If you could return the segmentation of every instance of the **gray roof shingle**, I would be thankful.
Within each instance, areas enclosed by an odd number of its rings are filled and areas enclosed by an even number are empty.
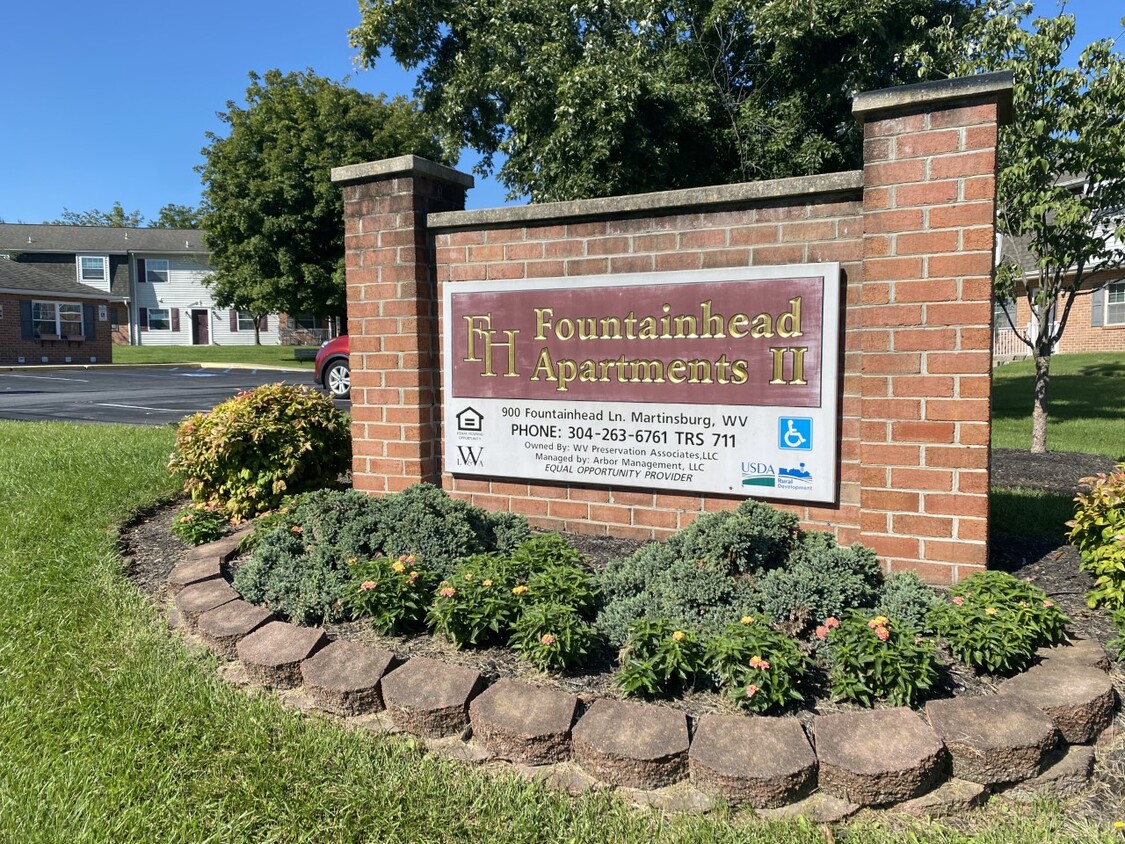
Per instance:
[[[208,254],[204,239],[206,233],[200,230],[181,229],[125,228],[43,224],[12,224],[0,223],[0,251],[15,252],[60,252],[71,253],[86,252],[116,254],[136,252]]]
[[[94,299],[117,302],[126,301],[123,297],[115,296],[79,282],[61,278],[32,266],[28,266],[9,260],[0,259],[0,291],[38,295],[47,295],[71,298]]]

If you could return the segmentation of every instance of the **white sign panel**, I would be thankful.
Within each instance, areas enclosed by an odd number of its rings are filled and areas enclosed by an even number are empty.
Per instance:
[[[445,468],[454,474],[828,502],[836,500],[839,264],[824,263],[760,268],[446,284],[444,299]]]

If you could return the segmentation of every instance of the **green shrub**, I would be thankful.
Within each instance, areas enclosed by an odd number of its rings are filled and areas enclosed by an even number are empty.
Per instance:
[[[1058,643],[1066,639],[1066,617],[1041,589],[1003,572],[980,572],[962,581],[953,588],[951,600],[940,604],[931,612],[930,621],[933,627],[946,641],[955,657],[967,665],[991,674],[1012,674],[1023,670],[1032,662],[1039,647]]]
[[[600,593],[593,573],[577,564],[556,563],[538,569],[531,574],[527,581],[528,591],[525,596],[530,604],[558,604],[572,608],[582,619],[589,620],[594,618],[600,604]]]
[[[260,541],[249,560],[238,568],[233,579],[234,587],[247,601],[268,607],[280,617],[297,623],[314,625],[327,621],[339,621],[347,616],[342,600],[347,596],[350,582],[347,563],[327,554],[313,559],[302,535],[293,531],[275,530]]]
[[[525,518],[507,513],[493,514],[461,500],[451,498],[441,489],[430,484],[416,484],[400,492],[379,499],[381,507],[378,529],[372,540],[383,555],[395,557],[411,553],[426,561],[428,567],[443,580],[452,578],[459,562],[475,554],[497,551],[508,552],[531,535]]]
[[[797,516],[752,499],[746,499],[734,510],[703,514],[667,541],[681,559],[706,563],[729,574],[756,573],[783,565],[796,542],[799,532]]]
[[[915,572],[900,572],[886,579],[875,607],[876,614],[888,616],[922,633],[928,629],[928,614],[943,601],[931,586],[927,585]]]
[[[519,576],[526,579],[536,572],[558,565],[577,567],[582,565],[582,555],[557,533],[543,533],[525,539],[511,552],[511,561],[519,572]]]
[[[848,609],[869,608],[874,605],[882,579],[879,563],[873,551],[857,543],[849,547],[839,546],[833,536],[825,532],[804,532],[786,567],[767,572],[758,583],[761,610],[773,623],[786,625],[796,634],[806,633],[818,619],[839,615]]]
[[[435,578],[409,554],[395,559],[381,557],[368,561],[358,562],[350,567],[350,590],[344,602],[353,617],[370,617],[375,629],[384,634],[394,634],[408,631],[422,626],[431,600]]]
[[[855,702],[870,708],[876,700],[885,700],[894,705],[907,706],[920,702],[937,680],[936,662],[932,643],[918,635],[916,631],[884,616],[869,617],[865,612],[849,611],[840,621],[832,617],[816,631],[827,639],[826,655],[829,669],[829,683],[834,698]]]
[[[804,699],[799,688],[806,679],[809,667],[808,660],[794,640],[773,630],[751,616],[745,616],[705,642],[705,659],[718,687],[732,697],[739,706],[755,713],[777,711]]]
[[[350,466],[351,446],[348,417],[336,409],[329,398],[308,387],[273,384],[246,391],[216,406],[211,412],[194,414],[179,426],[168,469],[184,479],[184,490],[196,501],[206,503],[237,521],[274,509],[285,495],[332,484]]]
[[[1086,596],[1090,607],[1105,606],[1113,610],[1125,608],[1125,462],[1110,474],[1102,473],[1083,481],[1090,484],[1089,492],[1079,494],[1075,500],[1077,505],[1074,519],[1066,524],[1071,528],[1067,538],[1079,549],[1082,560],[1078,568],[1091,574],[1096,581]]]
[[[250,554],[264,536],[280,528],[288,530],[295,524],[292,515],[293,509],[302,499],[304,494],[286,497],[277,508],[256,517],[253,522],[252,527],[239,542],[238,549],[239,554]]]
[[[524,602],[522,596],[527,591],[525,586],[515,584],[511,576],[511,569],[505,558],[496,554],[479,554],[470,558],[449,578],[441,581],[427,616],[428,621],[435,631],[458,647],[487,645],[508,636]]]
[[[230,525],[227,516],[205,505],[195,504],[182,508],[172,523],[171,532],[185,543],[194,546],[215,541],[227,534]]]
[[[698,635],[692,631],[680,629],[666,619],[643,619],[633,624],[629,631],[626,645],[622,653],[622,668],[614,679],[627,695],[671,696],[692,688],[706,676],[705,654]]]
[[[539,603],[524,608],[513,626],[509,645],[539,669],[560,671],[581,665],[597,641],[597,632],[573,607],[555,603]]]

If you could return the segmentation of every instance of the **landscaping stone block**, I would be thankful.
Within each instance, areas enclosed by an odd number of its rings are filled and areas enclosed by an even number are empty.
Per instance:
[[[606,786],[572,763],[558,763],[553,765],[535,766],[515,765],[511,768],[518,776],[531,781],[539,781],[574,796],[579,796],[587,792],[601,789]]]
[[[748,804],[756,808],[772,808],[794,802],[807,794],[815,785],[817,760],[799,721],[791,717],[731,716],[707,714],[698,721],[689,752],[690,780],[703,791],[717,794],[732,802]]]
[[[273,621],[253,632],[237,643],[236,650],[238,659],[244,664],[251,679],[258,683],[276,688],[293,688],[301,683],[300,664],[329,642],[325,633],[321,628],[307,628],[280,621]]]
[[[187,586],[207,581],[222,579],[221,565],[219,559],[213,555],[206,558],[189,558],[172,569],[167,578],[167,587],[169,594],[175,597]]]
[[[908,814],[936,818],[944,817],[966,811],[981,804],[987,799],[989,792],[987,786],[980,783],[959,779],[952,779],[927,793],[908,801],[899,804],[894,808]]]
[[[822,790],[847,801],[869,806],[903,802],[924,793],[936,785],[941,775],[946,751],[941,741],[928,724],[907,707],[829,715],[816,718],[813,727],[815,747],[819,762],[819,783]]]
[[[1054,661],[1079,666],[1092,667],[1107,673],[1110,667],[1110,661],[1104,649],[1099,642],[1093,639],[1076,639],[1068,644],[1061,644],[1056,646],[1040,648],[1036,654],[1044,664]]]
[[[186,628],[194,632],[201,616],[207,612],[232,601],[240,599],[238,593],[223,579],[200,582],[186,587],[175,597],[175,604],[181,615]]]
[[[1115,702],[1114,689],[1108,676],[1096,668],[1051,660],[1003,682],[998,689],[999,694],[1020,697],[1032,703],[1047,714],[1068,743],[1083,744],[1093,742],[1101,731],[1111,724]]]
[[[427,658],[415,657],[382,678],[382,694],[385,706],[396,724],[404,731],[423,736],[437,737],[460,733],[468,724],[468,703],[481,689],[483,681],[479,673],[471,669],[447,664]]]
[[[236,645],[241,639],[271,621],[275,620],[274,615],[266,608],[254,605],[242,600],[235,600],[208,611],[200,616],[197,626],[197,631],[204,644],[216,653],[230,659],[237,659]]]
[[[1005,796],[1021,802],[1030,802],[1038,796],[1064,797],[1079,792],[1088,785],[1094,762],[1094,748],[1087,745],[1072,745],[1057,749],[1048,759],[1043,773],[1004,792]]]
[[[1021,697],[990,695],[981,697],[934,700],[926,704],[926,715],[933,729],[944,742],[952,760],[952,776],[986,785],[1019,781],[1038,775],[1045,757],[1055,747],[1057,735],[1053,722],[1037,707]]]
[[[472,701],[469,711],[474,737],[500,758],[536,765],[565,761],[569,757],[571,729],[578,709],[578,697],[554,689],[535,687],[505,678],[498,681]]]
[[[301,676],[308,692],[320,707],[336,714],[349,715],[381,711],[384,707],[380,684],[395,659],[391,652],[370,647],[352,641],[338,640],[331,643],[301,664]]]
[[[684,779],[687,773],[689,741],[687,717],[683,712],[665,707],[621,701],[599,699],[594,701],[572,730],[573,754],[587,772],[614,785],[643,789],[658,788]]]
[[[232,533],[213,542],[197,546],[190,552],[190,557],[200,559],[213,558],[225,565],[237,556],[237,547],[241,541],[251,528],[247,524],[235,529]]]

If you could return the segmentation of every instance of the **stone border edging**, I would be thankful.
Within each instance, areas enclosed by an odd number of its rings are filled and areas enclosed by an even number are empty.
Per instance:
[[[992,792],[1067,794],[1086,785],[1094,760],[1094,742],[1111,723],[1117,700],[1104,651],[1092,640],[1040,650],[1041,663],[1003,683],[997,695],[929,701],[922,715],[906,707],[818,715],[808,732],[793,716],[703,715],[693,725],[686,713],[665,706],[598,698],[582,709],[577,696],[504,678],[487,687],[478,672],[422,656],[399,662],[392,653],[342,639],[330,643],[324,631],[275,620],[269,610],[249,604],[231,587],[222,569],[236,556],[241,533],[193,549],[166,579],[174,604],[168,623],[194,634],[216,654],[238,660],[243,680],[280,690],[305,688],[296,705],[345,717],[348,723],[378,732],[405,732],[422,738],[431,749],[472,763],[505,759],[517,773],[577,793],[593,788],[616,787],[630,800],[670,811],[707,811],[715,798],[749,806],[765,818],[804,815],[818,822],[837,822],[865,806],[892,807],[909,813],[942,816],[985,801]]]

